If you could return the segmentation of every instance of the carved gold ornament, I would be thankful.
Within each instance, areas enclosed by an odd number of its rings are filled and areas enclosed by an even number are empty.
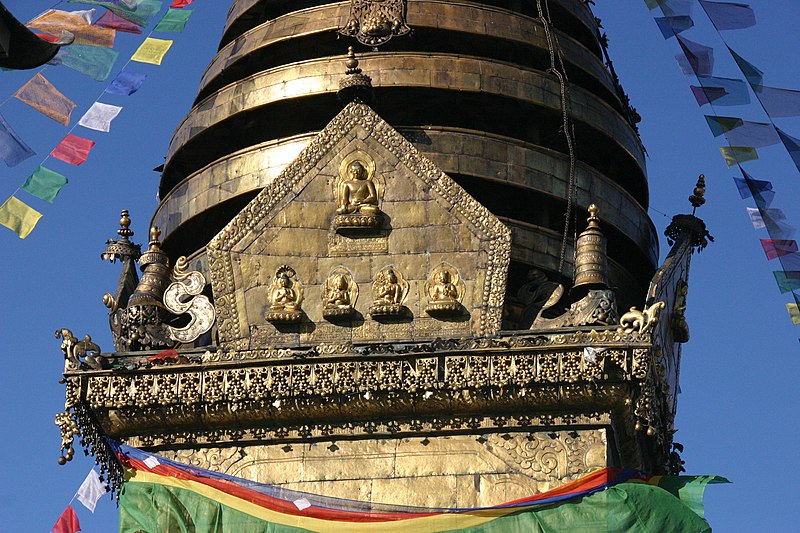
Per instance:
[[[358,286],[354,281],[350,272],[340,266],[332,272],[326,280],[322,288],[323,317],[329,320],[333,320],[345,318],[352,316],[355,312],[355,305],[358,295]]]
[[[666,304],[661,301],[655,303],[643,311],[639,311],[636,307],[631,307],[630,311],[623,314],[620,320],[620,326],[619,331],[627,333],[637,332],[643,334],[652,329],[658,322],[660,313],[664,309]]]
[[[463,283],[456,269],[449,265],[443,263],[434,268],[425,284],[425,291],[428,297],[428,304],[424,310],[430,315],[437,316],[458,315],[463,313],[464,308],[461,304],[465,288]]]
[[[188,325],[178,328],[167,325],[167,330],[171,339],[183,343],[189,343],[194,341],[212,328],[216,317],[215,309],[207,297],[201,294],[207,282],[202,273],[195,271],[187,271],[187,258],[182,256],[176,263],[173,273],[174,282],[168,286],[164,294],[163,301],[167,310],[176,315],[188,314],[190,318]]]
[[[404,35],[410,32],[410,28],[406,25],[405,16],[406,11],[405,0],[351,0],[351,6],[350,15],[346,26],[339,30],[340,34],[354,37],[364,45],[376,47],[389,41],[392,37]]]
[[[104,358],[100,355],[101,351],[100,347],[91,340],[91,336],[86,335],[84,340],[79,341],[72,333],[70,329],[62,328],[55,331],[55,338],[62,339],[61,346],[65,361],[64,372],[79,370],[85,367],[93,369],[103,369]]]
[[[378,273],[372,287],[373,293],[373,303],[369,310],[369,314],[374,318],[379,317],[399,316],[405,313],[405,308],[402,304],[409,290],[409,285],[400,272],[395,268],[390,266],[385,268]]]
[[[271,285],[270,286],[270,308],[266,316],[266,320],[275,323],[286,323],[299,322],[302,317],[301,305],[303,298],[303,288],[301,283],[297,279],[295,270],[287,265],[282,265],[277,270]]]

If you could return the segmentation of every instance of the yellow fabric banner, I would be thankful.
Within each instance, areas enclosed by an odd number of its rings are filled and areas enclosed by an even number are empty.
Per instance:
[[[37,211],[15,197],[11,195],[0,207],[0,224],[12,230],[22,239],[26,238],[32,231],[36,225],[42,214]]]
[[[731,167],[744,162],[758,159],[758,154],[756,149],[752,147],[740,146],[726,146],[720,147],[720,151],[728,167]]]
[[[787,303],[786,306],[792,322],[795,325],[800,325],[800,310],[797,304]]]
[[[142,44],[133,55],[130,60],[134,61],[159,65],[160,65],[165,55],[173,43],[173,41],[148,37]]]

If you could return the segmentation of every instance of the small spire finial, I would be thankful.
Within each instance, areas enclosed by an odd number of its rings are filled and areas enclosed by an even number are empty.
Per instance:
[[[705,178],[703,174],[700,174],[692,195],[688,198],[690,202],[693,207],[693,215],[697,208],[701,206],[706,202],[705,195]]]
[[[588,209],[589,216],[587,220],[588,224],[587,228],[596,229],[600,228],[599,224],[599,220],[597,216],[599,209],[595,204],[591,204]]]
[[[161,232],[160,228],[157,226],[152,226],[150,229],[150,244],[149,242],[151,248],[156,247],[160,247],[160,243],[159,239]]]
[[[134,233],[129,227],[131,223],[128,210],[122,210],[121,213],[120,224],[120,228],[117,232],[122,238],[123,240],[127,241]]]
[[[340,100],[346,104],[352,102],[371,103],[373,96],[371,78],[363,73],[355,54],[354,48],[350,46],[347,53],[345,64],[347,68],[345,77],[339,80],[339,90],[337,94]]]

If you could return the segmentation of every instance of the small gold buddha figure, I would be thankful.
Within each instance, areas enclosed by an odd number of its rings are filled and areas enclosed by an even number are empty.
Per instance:
[[[380,210],[378,206],[378,193],[367,165],[359,160],[351,160],[342,171],[341,177],[337,189],[337,204],[336,215],[334,219],[334,226],[338,228],[373,227],[379,226],[382,220]]]
[[[341,269],[332,273],[328,278],[322,288],[323,312],[323,317],[329,320],[347,317],[355,313],[354,304],[357,297],[357,284],[354,283],[349,273]]]
[[[302,288],[299,282],[296,278],[296,273],[292,268],[284,265],[278,269],[270,287],[270,309],[265,318],[271,322],[296,322],[300,320],[302,316],[300,308],[302,297]]]
[[[460,314],[464,311],[460,301],[464,289],[456,271],[445,265],[440,265],[434,269],[426,285],[426,292],[428,293],[429,303],[426,308],[426,312],[431,315],[449,315]]]
[[[397,316],[405,314],[406,310],[402,303],[408,291],[409,285],[395,269],[391,267],[387,267],[378,273],[373,284],[373,303],[369,310],[369,314],[374,318]]]

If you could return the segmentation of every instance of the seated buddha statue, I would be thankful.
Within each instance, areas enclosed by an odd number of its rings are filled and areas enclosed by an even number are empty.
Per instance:
[[[338,190],[338,203],[337,214],[356,214],[373,215],[378,213],[378,198],[375,186],[361,162],[355,160],[348,166],[346,177],[340,182]]]

